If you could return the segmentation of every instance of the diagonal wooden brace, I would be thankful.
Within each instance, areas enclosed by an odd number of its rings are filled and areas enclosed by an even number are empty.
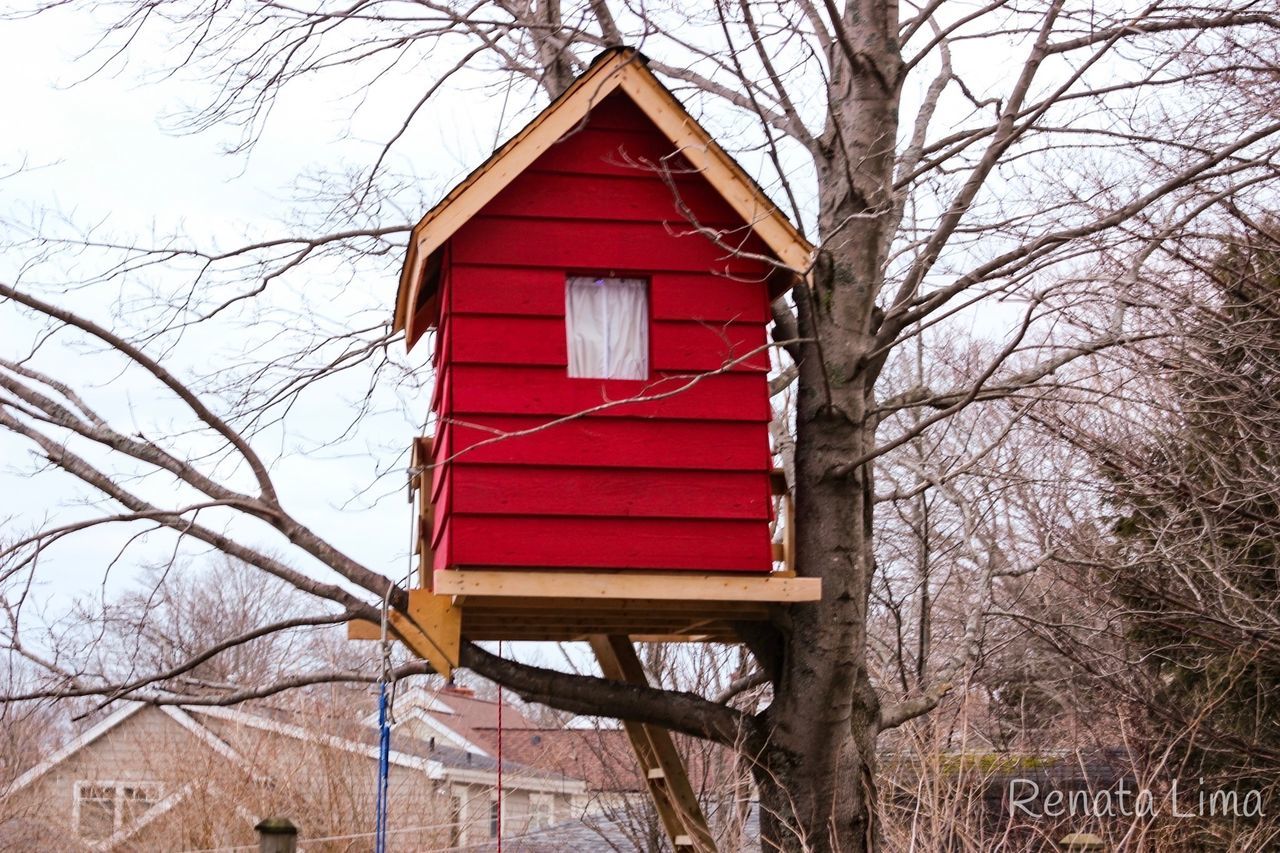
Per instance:
[[[391,634],[403,642],[412,653],[428,662],[437,673],[448,679],[458,664],[460,650],[461,610],[453,604],[451,596],[437,595],[427,589],[411,589],[409,593],[409,604],[407,614],[393,609],[387,613]],[[348,622],[348,639],[377,640],[381,634],[380,626],[363,620]]]
[[[667,730],[653,725],[623,721],[623,725],[640,764],[640,768],[665,829],[676,850],[691,850],[697,853],[716,853],[716,846],[689,780],[683,763]],[[591,644],[606,678],[646,686],[648,681],[630,640],[627,636],[596,635],[591,637]]]

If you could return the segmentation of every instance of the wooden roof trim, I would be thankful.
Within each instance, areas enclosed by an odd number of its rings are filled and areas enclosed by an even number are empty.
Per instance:
[[[798,274],[803,274],[809,266],[813,248],[794,226],[776,207],[755,181],[718,144],[644,64],[634,64],[622,70],[621,86],[646,115],[679,148],[682,153],[782,261]]]
[[[417,329],[415,309],[424,280],[427,260],[461,227],[542,154],[587,117],[593,105],[620,87],[682,152],[786,266],[802,275],[811,262],[813,247],[771,201],[755,181],[715,141],[649,69],[638,52],[628,47],[607,52],[544,110],[452,190],[413,228],[398,289],[393,331],[406,330],[406,344],[411,347],[426,329]]]

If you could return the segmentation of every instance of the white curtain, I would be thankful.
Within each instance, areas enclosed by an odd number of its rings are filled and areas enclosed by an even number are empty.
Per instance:
[[[648,379],[649,370],[648,312],[646,283],[644,279],[573,276],[568,278],[566,289],[566,324],[569,361],[568,376],[582,378]]]

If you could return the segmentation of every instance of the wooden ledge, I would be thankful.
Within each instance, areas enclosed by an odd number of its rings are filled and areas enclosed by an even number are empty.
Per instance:
[[[464,597],[509,597],[575,599],[630,599],[655,601],[744,602],[786,603],[817,601],[821,599],[821,579],[764,574],[750,575],[727,573],[645,572],[634,571],[598,572],[523,570],[452,569],[433,572],[434,593]]]

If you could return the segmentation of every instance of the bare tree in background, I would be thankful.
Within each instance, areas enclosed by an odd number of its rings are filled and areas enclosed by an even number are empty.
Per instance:
[[[175,691],[221,689],[244,684],[265,684],[334,662],[329,646],[336,633],[329,624],[309,625],[310,602],[290,585],[273,578],[263,578],[257,568],[223,556],[200,566],[179,566],[158,577],[157,569],[145,574],[136,587],[97,613],[84,613],[85,624],[113,640],[106,645],[105,671],[96,675],[103,681],[181,670],[173,683],[164,686]],[[374,650],[345,642],[342,647],[356,672]],[[194,667],[183,666],[206,651],[212,642],[224,644],[226,649]],[[293,630],[274,629],[259,636],[252,635],[287,618],[298,622]]]
[[[457,4],[447,1],[203,5],[185,0],[63,0],[43,11],[88,10],[110,18],[102,50],[145,63],[148,37],[173,46],[172,68],[214,83],[208,99],[186,117],[186,130],[240,129],[240,151],[252,145],[273,108],[309,86],[341,85],[353,98],[411,82],[400,125],[368,163],[301,184],[316,191],[291,232],[230,249],[176,234],[152,244],[92,230],[76,234],[44,218],[13,239],[31,253],[26,280],[0,285],[0,299],[52,333],[0,361],[0,427],[27,441],[44,469],[69,474],[101,498],[102,513],[36,527],[9,546],[7,642],[37,662],[40,649],[23,641],[22,589],[56,542],[103,523],[162,530],[238,558],[314,597],[313,623],[373,617],[391,579],[333,545],[281,496],[278,449],[295,409],[343,381],[378,389],[424,376],[390,356],[386,306],[400,239],[411,226],[401,207],[422,208],[396,144],[430,119],[434,95],[455,84],[506,85],[504,100],[553,96],[605,45],[630,42],[750,166],[820,248],[791,300],[775,305],[776,337],[785,353],[779,386],[793,378],[797,572],[823,580],[823,602],[794,607],[745,639],[771,697],[758,711],[682,691],[638,688],[506,661],[466,644],[461,663],[529,699],[578,713],[637,719],[741,749],[754,765],[767,846],[785,850],[877,850],[878,735],[931,710],[949,687],[927,660],[942,643],[924,630],[930,613],[964,608],[938,599],[944,574],[978,575],[958,588],[987,601],[995,574],[1034,569],[1043,555],[1017,553],[1004,565],[986,538],[999,495],[964,517],[1000,429],[954,440],[946,457],[933,456],[959,423],[1021,422],[1047,399],[1087,408],[1113,392],[1106,381],[1077,381],[1106,367],[1107,352],[1149,334],[1138,310],[1155,261],[1177,252],[1185,234],[1229,209],[1252,212],[1269,207],[1280,125],[1273,103],[1277,19],[1272,4],[1094,4],[1042,3],[722,2],[680,9],[594,0]],[[162,392],[180,414],[142,431],[99,413],[89,392],[39,366],[56,346],[89,347]],[[947,505],[960,551],[906,564],[876,546],[887,517],[921,520],[928,500]],[[892,679],[868,656],[875,592],[893,589],[894,608],[927,617],[901,635],[919,661]],[[177,674],[131,684],[128,694],[158,701],[230,702],[351,674],[337,669],[195,694],[162,686]],[[121,687],[56,665],[40,695],[117,694]],[[210,374],[194,341],[201,333],[240,339],[240,355]],[[324,303],[350,281],[385,283],[355,309],[331,318]],[[341,442],[381,405],[371,390],[322,442]],[[267,530],[314,570],[302,571],[258,547],[246,530]],[[73,250],[77,280],[53,287],[47,269]],[[115,313],[86,310],[78,298],[115,287]],[[974,659],[961,655],[949,671],[959,681]],[[311,268],[306,296],[286,285]],[[986,611],[963,629],[979,642]],[[893,488],[878,488],[876,472],[891,470]]]
[[[1041,613],[1037,627],[1067,657],[1076,662],[1083,679],[1140,711],[1133,739],[1146,759],[1166,761],[1207,788],[1263,791],[1271,801],[1280,764],[1280,729],[1276,724],[1277,645],[1280,641],[1280,490],[1280,245],[1273,220],[1240,214],[1235,228],[1187,242],[1168,268],[1168,294],[1167,335],[1128,354],[1136,386],[1155,386],[1137,396],[1147,404],[1099,411],[1085,421],[1046,411],[1045,428],[1085,450],[1100,472],[1094,486],[1095,510],[1058,529],[1060,575],[1076,588],[1075,607]],[[1218,846],[1235,840],[1242,828],[1222,815],[1185,828],[1196,845]],[[1280,829],[1265,813],[1243,823],[1257,834],[1259,848],[1274,845]]]

